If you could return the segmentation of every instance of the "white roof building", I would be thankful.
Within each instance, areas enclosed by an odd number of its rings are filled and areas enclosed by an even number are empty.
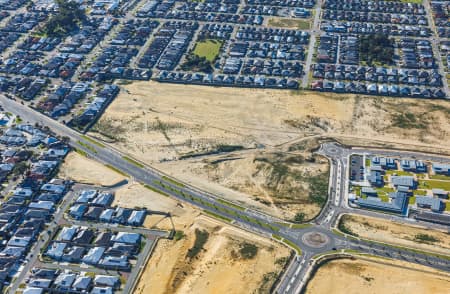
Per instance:
[[[118,232],[116,236],[113,236],[112,241],[114,242],[118,242],[130,244],[137,244],[140,240],[141,237],[140,234],[134,233],[122,232]]]
[[[85,263],[90,264],[97,264],[101,258],[105,250],[105,248],[103,247],[94,247],[89,250],[87,254],[83,257],[82,261]]]
[[[52,210],[54,206],[54,203],[51,201],[40,201],[36,202],[31,202],[29,205],[30,208],[41,209],[48,210]]]
[[[61,241],[71,241],[78,229],[78,227],[73,226],[71,227],[63,227],[56,239],[56,240]]]
[[[94,283],[97,285],[114,287],[115,286],[120,282],[118,277],[114,276],[102,275],[97,275],[94,279]]]

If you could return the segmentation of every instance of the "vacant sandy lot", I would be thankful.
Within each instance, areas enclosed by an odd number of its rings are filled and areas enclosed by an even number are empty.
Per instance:
[[[150,210],[164,212],[168,212],[171,214],[171,218],[155,214],[148,215],[143,225],[149,228],[170,229],[174,227],[178,230],[182,230],[190,226],[198,215],[200,215],[200,211],[189,205],[180,203],[172,198],[164,196],[146,188],[138,183],[131,183],[120,188],[115,191],[115,198],[112,206],[117,205],[130,208],[137,207],[144,207]]]
[[[299,153],[293,154],[268,152],[257,150],[203,157],[157,164],[156,166],[163,169],[171,175],[186,182],[219,195],[224,198],[241,203],[248,207],[262,210],[272,215],[292,221],[296,213],[305,213],[305,219],[310,219],[320,212],[321,205],[311,200],[312,190],[319,186],[311,187],[311,181],[318,179],[324,184],[322,191],[316,194],[323,195],[324,202],[328,191],[329,164],[327,159],[309,154],[305,156]]]
[[[219,144],[253,147],[257,146],[274,147],[310,135],[325,135],[358,139],[382,140],[389,143],[393,142],[443,148],[449,150],[450,108],[446,102],[414,99],[405,99],[326,94],[311,92],[279,91],[275,90],[226,88],[169,84],[153,82],[137,82],[126,86],[108,108],[100,121],[94,129],[113,140],[118,140],[117,146],[123,150],[144,161],[149,162],[174,159],[189,152],[198,152],[216,148]]]
[[[150,82],[137,82],[123,87],[120,95],[112,103],[92,130],[91,134],[102,139],[134,157],[182,180],[231,200],[238,201],[280,217],[291,219],[296,213],[301,212],[308,218],[312,217],[320,210],[319,206],[306,203],[307,191],[293,201],[284,195],[292,196],[291,191],[302,193],[298,188],[306,189],[307,183],[305,179],[296,179],[298,186],[287,184],[288,180],[284,181],[274,189],[271,169],[258,168],[259,163],[254,160],[262,150],[267,154],[300,152],[294,147],[308,139],[324,136],[337,138],[351,144],[372,145],[432,150],[450,153],[448,130],[450,130],[450,107],[445,102],[413,99],[389,99],[378,97],[364,97],[356,95],[342,95],[305,92],[211,87]],[[230,145],[241,146],[244,150],[217,156],[208,155],[180,160],[183,156],[208,152]],[[324,166],[311,165],[303,169],[324,170]],[[214,160],[222,162],[213,165]]]
[[[148,216],[144,224],[148,228],[170,229],[174,228],[178,231],[182,231],[184,236],[178,240],[160,240],[142,275],[135,293],[208,293],[245,293],[256,291],[261,288],[265,293],[269,289],[281,270],[290,253],[288,248],[272,241],[222,223],[203,215],[200,210],[152,191],[137,183],[130,183],[115,190],[115,199],[112,205],[119,205],[125,207],[145,207],[150,210],[170,212],[172,218],[155,215]],[[205,230],[209,233],[209,237],[201,253],[192,260],[186,257],[188,250],[194,245],[196,229]],[[244,242],[252,243],[258,247],[257,255],[253,258],[248,260],[242,259],[236,253]]]
[[[113,185],[120,182],[125,179],[125,177],[108,168],[102,164],[95,161],[87,158],[75,152],[72,152],[67,155],[60,169],[59,177],[66,179],[70,179],[80,183],[92,184],[102,186],[108,186]]]
[[[364,238],[366,238],[388,243],[392,243],[426,250],[438,252],[450,255],[450,234],[444,231],[432,230],[418,226],[407,225],[391,221],[387,221],[382,219],[366,217],[354,215],[344,215],[344,225],[353,232]],[[435,240],[428,241],[428,236]]]
[[[392,261],[381,261],[353,260],[343,259],[332,261],[321,267],[308,285],[306,293],[311,294],[323,294],[327,293],[340,294],[361,294],[359,293],[374,294],[382,293],[391,294],[401,294],[405,293],[414,294],[422,294],[426,293],[441,294],[447,293],[450,288],[450,274],[443,272],[438,274],[431,272],[429,268],[423,267],[419,267],[413,264],[402,264]],[[408,267],[407,269],[398,267],[399,265]]]
[[[201,216],[195,218],[191,226],[184,230],[185,237],[177,241],[161,240],[158,244],[139,282],[135,293],[246,293],[254,293],[259,291],[267,293],[289,255],[289,250],[281,245],[246,232],[220,223],[205,217]],[[194,243],[196,229],[205,230],[209,233],[209,237],[200,254],[191,259],[185,256]],[[238,253],[240,246],[244,241],[258,246],[257,255],[251,259],[243,259]]]
[[[372,145],[432,150],[450,153],[448,130],[450,130],[450,107],[445,102],[413,99],[400,99],[305,92],[211,87],[148,82],[137,82],[129,85],[124,85],[120,95],[112,103],[92,130],[91,135],[98,137],[140,160],[155,166],[163,171],[223,197],[239,201],[281,217],[291,218],[298,210],[298,204],[285,201],[283,206],[277,205],[267,189],[268,173],[259,172],[253,177],[256,172],[254,158],[260,150],[270,153],[292,152],[291,148],[306,139],[320,136],[333,137],[351,144]],[[204,160],[224,159],[209,155],[180,160],[183,156],[214,151],[229,145],[245,148],[240,151],[225,155],[239,159],[216,164],[214,168]],[[301,212],[313,216],[319,208],[304,205]],[[279,191],[275,190],[277,195],[284,195]],[[288,215],[282,215],[286,209]]]

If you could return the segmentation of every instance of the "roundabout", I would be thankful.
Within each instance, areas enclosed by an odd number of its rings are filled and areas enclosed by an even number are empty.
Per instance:
[[[303,235],[302,238],[303,243],[312,248],[321,248],[329,244],[330,240],[328,236],[320,232],[312,231],[314,232],[309,232]]]

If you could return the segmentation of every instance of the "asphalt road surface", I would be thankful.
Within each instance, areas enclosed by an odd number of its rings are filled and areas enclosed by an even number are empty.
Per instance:
[[[4,96],[0,96],[0,102],[7,111],[20,115],[23,121],[33,124],[37,123],[47,126],[59,136],[66,136],[70,138],[70,143],[73,147],[83,150],[89,157],[120,170],[139,182],[160,190],[181,201],[187,202],[202,209],[231,219],[234,225],[261,235],[268,237],[274,234],[289,241],[302,250],[301,256],[296,256],[276,289],[277,293],[298,293],[305,285],[312,265],[314,256],[335,250],[346,249],[354,249],[359,251],[382,256],[419,263],[439,269],[450,270],[450,264],[448,260],[393,247],[386,245],[379,245],[375,243],[346,237],[341,234],[337,234],[332,231],[340,215],[351,212],[366,215],[367,211],[348,207],[345,200],[347,188],[348,159],[352,151],[335,144],[323,144],[319,152],[330,159],[331,164],[330,187],[331,194],[325,206],[319,216],[307,228],[295,229],[280,225],[281,220],[260,212],[241,207],[236,207],[228,205],[215,196],[184,183],[180,185],[176,179],[170,179],[159,171],[141,162],[137,164],[124,156],[131,157],[106,144],[102,146],[92,143],[92,140],[60,123],[49,118],[40,113]],[[317,246],[305,239],[305,235],[315,236],[327,241]],[[379,213],[375,215],[389,220],[392,216]],[[363,152],[370,153],[370,149]]]

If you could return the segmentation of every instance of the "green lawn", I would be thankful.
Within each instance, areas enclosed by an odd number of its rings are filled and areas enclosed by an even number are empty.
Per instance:
[[[216,200],[224,205],[229,206],[242,211],[245,211],[245,208],[241,206],[235,204],[228,201],[226,201],[222,199],[218,199]]]
[[[193,51],[194,54],[200,57],[205,57],[208,61],[212,62],[216,59],[220,52],[223,42],[220,40],[208,39],[206,40],[197,42]]]
[[[424,196],[427,195],[427,191],[425,190],[414,190],[413,193],[415,195],[420,195]]]
[[[391,175],[396,174],[398,176],[412,176],[415,174],[411,172],[402,171],[398,170],[388,170],[387,172],[386,170],[386,174]]]
[[[389,196],[386,194],[379,194],[379,198],[380,198],[382,202],[389,202]]]
[[[401,0],[397,2],[407,3],[422,4],[423,2],[423,0]],[[393,0],[389,0],[391,1]]]
[[[387,186],[380,188],[376,188],[376,191],[379,193],[384,194],[392,192],[396,191],[395,190],[394,188],[386,187]]]
[[[450,181],[450,176],[443,175],[439,175],[438,174],[434,175],[430,175],[429,178],[432,179],[439,180],[443,180]]]
[[[353,193],[358,196],[361,196],[361,188],[363,187],[357,186],[353,186]]]
[[[122,160],[123,159],[128,162],[140,168],[144,168],[144,165],[138,162],[131,158],[126,156],[122,156]]]
[[[412,205],[416,203],[416,196],[413,196],[409,197],[409,204]]]
[[[450,191],[450,181],[431,180],[419,180],[419,188],[426,189],[435,189],[433,188],[439,189],[443,189],[447,191]]]
[[[305,20],[301,19],[281,18],[273,18],[269,19],[268,24],[269,26],[287,28],[295,28],[301,30],[306,30],[311,28],[311,19],[307,19]]]
[[[289,240],[285,239],[284,238],[283,242],[294,249],[297,253],[299,255],[303,254],[302,253],[302,251],[300,247],[299,247],[294,243]]]
[[[372,166],[371,165],[371,161],[370,158],[366,158],[365,162],[365,166],[368,167]]]
[[[450,202],[446,202],[445,211],[450,211]]]

